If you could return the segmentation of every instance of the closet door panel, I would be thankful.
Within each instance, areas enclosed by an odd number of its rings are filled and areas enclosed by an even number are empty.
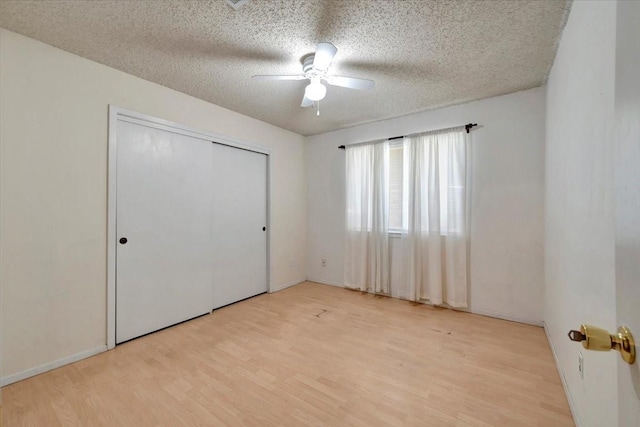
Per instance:
[[[263,230],[267,225],[267,155],[218,144],[213,144],[212,160],[214,181],[213,190],[213,234],[215,242],[214,251],[213,308],[217,308],[267,291],[267,229]]]
[[[119,343],[206,313],[211,309],[213,269],[212,195],[213,170],[211,160],[212,143],[204,140],[120,120],[117,127],[117,199],[116,286],[116,342]]]

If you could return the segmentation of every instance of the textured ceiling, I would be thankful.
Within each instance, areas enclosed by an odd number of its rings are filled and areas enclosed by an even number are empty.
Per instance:
[[[120,70],[304,135],[310,135],[363,123],[544,85],[571,2],[563,0],[531,1],[353,0],[335,1],[253,0],[234,11],[224,0],[202,1],[4,1],[0,1],[0,26]],[[330,86],[320,106],[321,115],[317,117],[313,108],[300,108],[305,81],[253,81],[250,76],[257,74],[301,74],[300,58],[314,51],[318,41],[332,42],[339,50],[330,69],[330,73],[376,80],[376,89],[365,92]]]

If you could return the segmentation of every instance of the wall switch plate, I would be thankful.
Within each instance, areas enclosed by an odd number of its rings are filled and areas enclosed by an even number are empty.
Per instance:
[[[578,369],[580,374],[580,378],[583,379],[584,379],[584,362],[582,353],[579,353],[578,360]]]
[[[289,262],[289,268],[293,268],[293,259],[290,259]]]
[[[327,262],[326,259],[322,259],[321,261],[322,267],[326,267],[327,266]]]

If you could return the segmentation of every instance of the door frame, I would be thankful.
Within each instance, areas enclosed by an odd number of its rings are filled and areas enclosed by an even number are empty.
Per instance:
[[[268,292],[272,292],[272,285],[270,261],[270,251],[271,241],[270,237],[271,199],[271,149],[268,147],[240,140],[223,135],[194,128],[145,114],[123,108],[110,104],[108,111],[108,179],[107,202],[107,332],[106,344],[108,350],[115,347],[116,333],[116,231],[117,213],[116,207],[117,197],[117,121],[123,121],[196,138],[215,143],[267,155],[267,174],[266,178],[267,188],[266,218],[267,222],[267,246],[266,250],[267,262],[267,286]]]

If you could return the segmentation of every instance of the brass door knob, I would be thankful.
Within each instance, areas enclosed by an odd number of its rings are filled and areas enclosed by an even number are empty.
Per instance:
[[[572,341],[581,342],[585,349],[597,351],[606,351],[615,350],[619,351],[623,360],[632,365],[635,361],[636,353],[635,342],[629,329],[625,326],[620,326],[616,334],[610,334],[604,329],[593,326],[582,324],[579,331],[575,330],[569,331],[568,336]]]

